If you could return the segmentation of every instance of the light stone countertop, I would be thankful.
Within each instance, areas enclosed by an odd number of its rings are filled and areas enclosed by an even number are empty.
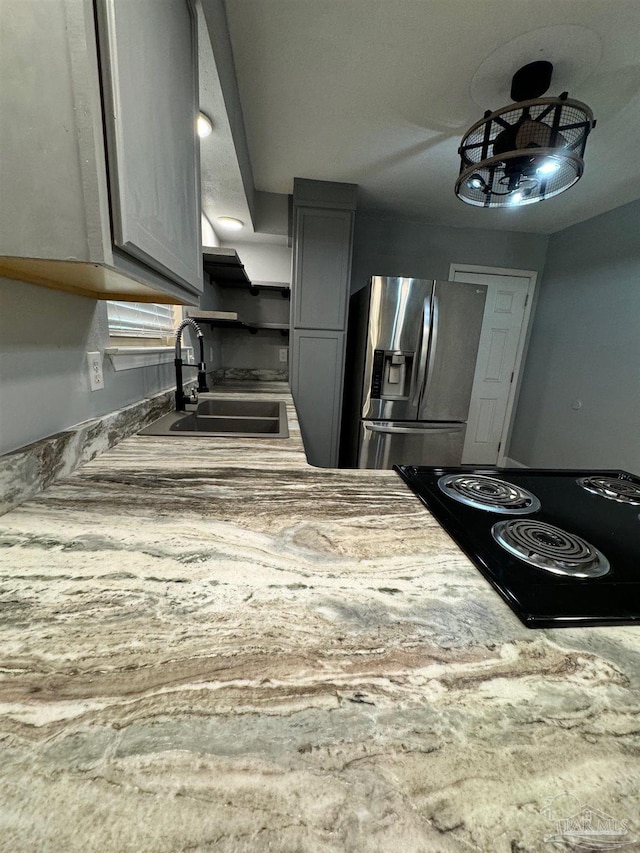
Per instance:
[[[286,853],[493,851],[600,850],[617,841],[623,850],[640,850],[640,629],[636,627],[527,630],[394,472],[321,470],[307,465],[293,407],[289,404],[290,439],[131,437],[0,519],[0,850],[99,853],[274,851]],[[219,393],[291,399],[284,383],[221,386]]]

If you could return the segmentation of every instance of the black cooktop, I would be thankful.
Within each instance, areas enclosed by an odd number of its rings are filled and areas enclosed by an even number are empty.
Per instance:
[[[640,624],[640,478],[621,470],[596,471],[537,469],[438,468],[402,465],[395,469],[527,627],[577,627],[593,625]],[[490,509],[480,508],[485,497]]]

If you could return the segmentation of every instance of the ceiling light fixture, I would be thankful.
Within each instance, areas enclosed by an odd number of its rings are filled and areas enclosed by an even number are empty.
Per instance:
[[[455,187],[456,195],[467,204],[491,208],[519,206],[535,203],[562,193],[579,180],[585,170],[583,157],[588,135],[596,123],[590,108],[582,102],[569,99],[566,91],[556,98],[541,98],[550,85],[553,65],[546,61],[536,61],[525,66],[515,73],[512,79],[511,95],[515,102],[494,112],[489,111],[466,132],[457,151],[461,158],[460,171]]]
[[[235,231],[240,230],[244,227],[244,222],[234,217],[226,216],[220,216],[216,218],[216,222],[225,228],[229,230]]]
[[[212,134],[213,126],[211,120],[203,113],[199,111],[197,122],[197,133],[200,138],[205,138]]]

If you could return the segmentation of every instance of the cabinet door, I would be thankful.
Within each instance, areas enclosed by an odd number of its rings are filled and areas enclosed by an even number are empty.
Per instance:
[[[115,245],[171,278],[197,291],[202,291],[200,223],[199,154],[196,126],[198,98],[196,17],[188,0],[99,0],[97,5],[114,239]]]
[[[342,395],[345,333],[310,330],[295,330],[293,336],[291,375],[291,387],[299,418],[304,445],[309,463],[319,467],[337,467]]]
[[[345,326],[351,262],[353,219],[353,211],[298,207],[296,213],[296,237],[294,245],[293,323],[296,328],[343,330]]]

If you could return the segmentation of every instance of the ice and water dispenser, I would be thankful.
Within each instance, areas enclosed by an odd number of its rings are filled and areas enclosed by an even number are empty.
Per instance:
[[[401,400],[409,398],[413,370],[414,356],[413,352],[391,350],[374,350],[371,397],[375,399],[392,400]]]

